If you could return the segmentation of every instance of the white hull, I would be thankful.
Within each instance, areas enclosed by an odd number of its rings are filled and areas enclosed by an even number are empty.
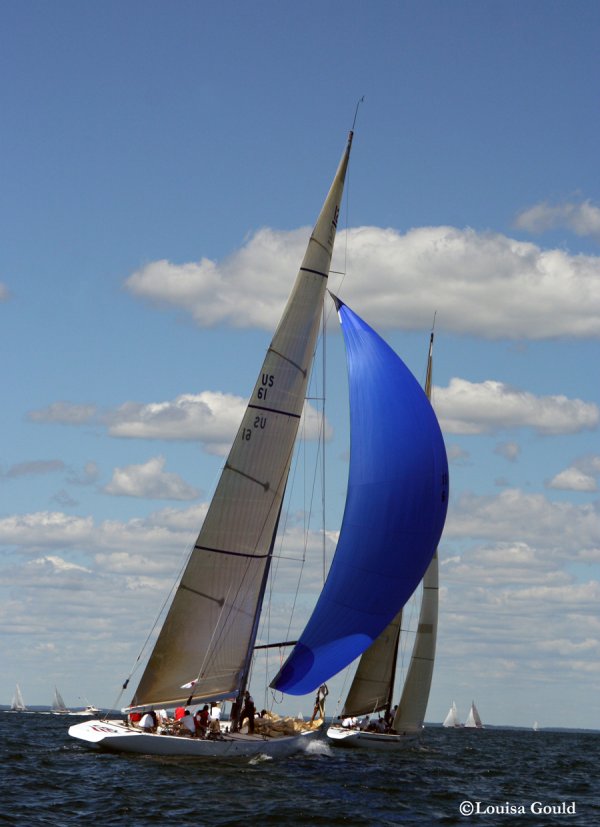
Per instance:
[[[260,735],[249,735],[241,733],[224,734],[221,740],[214,740],[162,734],[146,733],[129,727],[118,721],[92,720],[73,725],[68,730],[70,736],[102,748],[120,752],[150,755],[181,756],[191,756],[212,758],[249,757],[263,754],[275,757],[283,757],[303,750],[311,738],[317,736],[319,730],[274,738],[265,738]]]
[[[409,734],[401,734],[381,733],[351,729],[336,726],[332,726],[327,729],[327,737],[331,743],[337,746],[383,750],[398,750],[413,746],[419,737],[419,733]]]

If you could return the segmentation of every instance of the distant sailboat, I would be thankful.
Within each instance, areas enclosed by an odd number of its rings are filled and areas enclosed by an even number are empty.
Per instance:
[[[11,704],[11,711],[18,712],[23,712],[27,710],[19,684],[16,684],[15,692]]]
[[[53,714],[69,714],[69,711],[66,706],[59,690],[55,687],[53,700],[51,708]]]
[[[457,728],[462,727],[459,717],[457,707],[455,702],[453,701],[450,709],[446,717],[443,722],[443,727],[450,728]]]
[[[195,545],[138,686],[125,712],[139,714],[155,709],[195,705],[234,698],[241,704],[248,686],[263,599],[265,595],[281,509],[316,342],[352,137],[352,133],[311,237],[298,276],[266,356]],[[379,335],[339,300],[335,300],[347,348],[352,438],[348,494],[339,541],[329,575],[311,619],[271,686],[287,694],[300,695],[311,693],[362,653],[385,629],[422,579],[439,542],[447,511],[448,467],[442,435],[429,401],[410,371]],[[285,755],[300,750],[314,731],[310,724],[278,738],[230,731],[217,740],[145,732],[117,721],[92,720],[69,727],[70,736],[115,750],[148,754],[215,756]]]
[[[479,729],[483,728],[483,726],[478,710],[473,700],[471,705],[469,713],[464,725],[466,729],[467,728],[475,728]]]
[[[536,733],[539,729],[539,725],[537,719],[536,722],[535,720],[532,728]]]
[[[439,580],[438,571],[438,555],[436,551],[422,581],[423,586],[418,624],[410,662],[398,706],[392,711],[395,675],[401,636],[402,609],[385,630],[362,655],[340,717],[347,720],[384,711],[384,720],[389,723],[388,731],[380,732],[336,725],[330,726],[326,735],[334,745],[378,749],[397,749],[422,731],[429,697],[433,672],[437,633]],[[425,385],[426,398],[431,399],[432,379],[432,362],[434,334],[432,330],[430,338]]]

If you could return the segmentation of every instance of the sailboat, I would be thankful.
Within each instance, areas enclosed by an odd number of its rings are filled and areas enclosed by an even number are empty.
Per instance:
[[[473,700],[466,720],[464,724],[465,728],[471,728],[482,729],[483,726],[478,710]]]
[[[385,630],[362,655],[358,665],[340,717],[349,723],[345,725],[331,725],[327,731],[327,737],[334,745],[380,749],[398,749],[410,742],[422,731],[432,680],[437,635],[439,578],[438,571],[438,555],[436,550],[423,579],[420,610],[414,645],[399,704],[392,710],[396,668],[401,636],[403,608]],[[431,331],[425,385],[426,397],[431,400],[433,344],[435,334]],[[371,722],[371,729],[367,729],[368,724],[358,724],[358,716],[369,716],[384,711],[385,731],[377,731],[378,722]]]
[[[53,701],[51,708],[53,714],[69,714],[69,711],[66,706],[63,699],[61,694],[55,685]]]
[[[451,706],[443,722],[443,727],[450,728],[458,728],[462,727],[458,713],[457,707],[455,702],[453,701]]]
[[[267,353],[199,534],[130,705],[122,709],[127,715],[235,699],[238,710],[247,692],[260,617],[293,450],[305,396],[329,271],[345,177],[353,136],[351,131],[335,176],[311,236],[296,280]],[[441,431],[424,392],[402,362],[383,340],[342,302],[337,300],[348,357],[352,438],[348,497],[336,553],[324,588],[306,628],[271,686],[292,695],[306,695],[346,666],[378,637],[422,578],[440,539],[446,513],[448,481],[447,462]],[[293,732],[278,736],[240,732],[236,715],[232,728],[213,740],[177,735],[168,726],[145,732],[127,721],[91,720],[69,727],[70,736],[107,749],[147,754],[230,757],[263,754],[280,757],[302,749],[316,733],[314,723],[296,724]],[[407,535],[416,539],[409,555],[405,545],[389,540]]]
[[[17,683],[11,704],[10,710],[16,712],[23,712],[27,711],[27,710],[19,684]]]

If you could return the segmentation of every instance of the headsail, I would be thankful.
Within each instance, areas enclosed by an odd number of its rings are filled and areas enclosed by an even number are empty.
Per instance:
[[[309,693],[360,655],[391,621],[422,579],[438,544],[446,517],[448,494],[448,467],[443,439],[435,414],[420,384],[392,349],[363,321],[339,300],[336,301],[346,345],[349,379],[351,428],[351,454],[347,501],[338,546],[325,586],[300,640],[270,686],[293,695]]]
[[[247,674],[282,502],[307,385],[330,264],[352,137],[351,133],[330,190],[313,231],[297,279],[265,359],[193,551],[132,702],[132,706],[183,704],[192,692],[182,687],[194,680],[193,695],[198,698],[221,698],[239,692]]]

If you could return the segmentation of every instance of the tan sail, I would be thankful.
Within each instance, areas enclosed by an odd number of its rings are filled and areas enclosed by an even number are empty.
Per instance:
[[[390,688],[393,684],[394,673],[396,665],[396,659],[393,655],[397,650],[403,611],[399,613],[383,632],[362,655],[351,685],[342,713],[342,717],[351,717],[374,713],[384,709],[389,703]]]
[[[318,330],[320,314],[329,271],[352,136],[352,132],[330,190],[313,231],[297,278],[257,379],[250,401],[226,462],[203,525],[133,700],[131,707],[170,706],[186,702],[192,693],[198,699],[222,698],[238,693],[244,684],[249,667],[275,535],[306,390]]]

